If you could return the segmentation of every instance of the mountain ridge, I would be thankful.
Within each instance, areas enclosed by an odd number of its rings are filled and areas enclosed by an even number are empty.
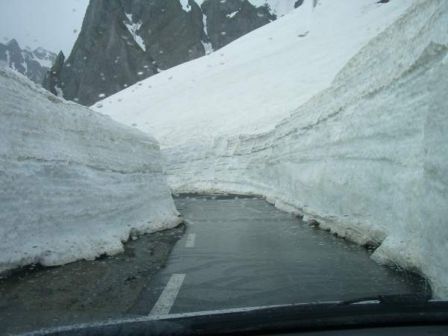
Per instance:
[[[0,42],[0,62],[4,62],[6,66],[24,75],[36,83],[42,84],[47,72],[49,71],[53,63],[56,58],[56,54],[41,47],[32,50],[29,48],[22,49],[16,39],[12,39],[5,44]]]
[[[293,0],[280,1],[270,0],[153,0],[149,1],[137,0],[128,1],[122,0],[96,0],[90,2],[79,36],[71,53],[58,69],[50,71],[44,85],[50,91],[59,93],[69,100],[73,100],[85,105],[90,105],[104,97],[117,92],[143,79],[180,64],[197,58],[219,49],[243,35],[276,19],[278,12],[283,14],[293,9],[300,3]]]

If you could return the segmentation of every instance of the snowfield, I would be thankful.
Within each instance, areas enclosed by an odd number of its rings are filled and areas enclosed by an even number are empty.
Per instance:
[[[445,130],[448,126],[448,56],[448,2],[441,0],[407,0],[378,4],[376,0],[321,0],[314,8],[309,0],[296,10],[282,18],[245,36],[216,52],[156,75],[102,101],[95,109],[121,122],[151,133],[160,141],[167,164],[170,186],[176,191],[253,193],[262,195],[282,209],[303,215],[305,220],[316,219],[322,227],[362,244],[379,246],[372,257],[380,262],[399,265],[426,275],[437,297],[448,297],[448,224],[448,134]]]
[[[0,272],[28,264],[58,265],[81,259],[91,259],[105,253],[112,254],[123,250],[122,243],[132,236],[175,226],[180,221],[163,174],[159,146],[153,138],[138,131],[114,122],[107,117],[75,104],[67,103],[38,87],[23,76],[5,68],[0,69]]]
[[[108,114],[118,121],[150,133],[160,142],[162,148],[179,145],[195,139],[201,143],[211,144],[216,137],[244,133],[259,133],[272,129],[282,119],[323,89],[329,86],[336,75],[352,57],[370,40],[402,14],[411,4],[413,0],[395,1],[385,5],[377,4],[375,0],[364,0],[322,1],[314,8],[311,0],[282,18],[254,31],[211,54],[170,69],[126,89],[93,106],[97,111]]]

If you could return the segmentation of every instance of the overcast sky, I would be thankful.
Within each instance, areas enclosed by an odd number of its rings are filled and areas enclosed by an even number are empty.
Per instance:
[[[40,46],[54,52],[61,50],[68,55],[78,35],[86,9],[88,4],[88,0],[0,0],[0,42],[4,43],[13,37],[18,41],[22,48],[28,46],[33,49]]]

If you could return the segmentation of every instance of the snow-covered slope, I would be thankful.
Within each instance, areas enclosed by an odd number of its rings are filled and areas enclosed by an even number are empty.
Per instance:
[[[235,41],[217,52],[166,71],[118,93],[96,105],[98,111],[106,113],[121,122],[151,133],[158,139],[162,147],[176,145],[194,138],[209,142],[216,136],[241,132],[261,132],[273,127],[276,123],[315,94],[329,85],[337,73],[363,45],[394,21],[413,1],[395,1],[381,6],[374,0],[321,1],[313,12],[310,0],[290,14]]]
[[[105,253],[115,253],[122,250],[122,242],[127,240],[129,236],[175,226],[179,219],[162,171],[159,147],[154,139],[142,133],[117,123],[104,116],[75,104],[68,104],[32,83],[21,75],[5,68],[0,69],[0,271],[31,263],[40,263],[44,265],[57,265],[84,258],[90,259]]]
[[[442,131],[448,127],[447,111],[448,73],[447,42],[448,3],[443,0],[407,0],[378,4],[376,0],[322,0],[313,11],[310,0],[293,13],[240,39],[216,53],[157,75],[101,102],[100,111],[145,131],[151,131],[160,139],[167,161],[170,185],[177,191],[221,191],[263,194],[279,207],[319,220],[320,225],[361,244],[380,245],[373,255],[377,261],[395,264],[421,272],[428,277],[437,297],[448,297],[448,227],[445,222],[448,217],[448,166],[447,133]]]
[[[14,38],[5,44],[0,43],[0,62],[5,64],[12,69],[13,69],[26,76],[37,84],[41,84],[47,72],[51,68],[53,63],[56,58],[56,54],[42,48],[35,49],[34,51],[28,48],[22,49],[19,44]]]

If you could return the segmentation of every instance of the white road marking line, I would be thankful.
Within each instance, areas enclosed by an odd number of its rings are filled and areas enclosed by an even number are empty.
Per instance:
[[[186,241],[185,247],[188,248],[193,248],[195,245],[196,234],[192,233],[193,234],[188,234]]]
[[[167,284],[156,303],[152,309],[149,315],[168,315],[174,303],[179,292],[186,275],[184,274],[173,274],[169,280]]]

